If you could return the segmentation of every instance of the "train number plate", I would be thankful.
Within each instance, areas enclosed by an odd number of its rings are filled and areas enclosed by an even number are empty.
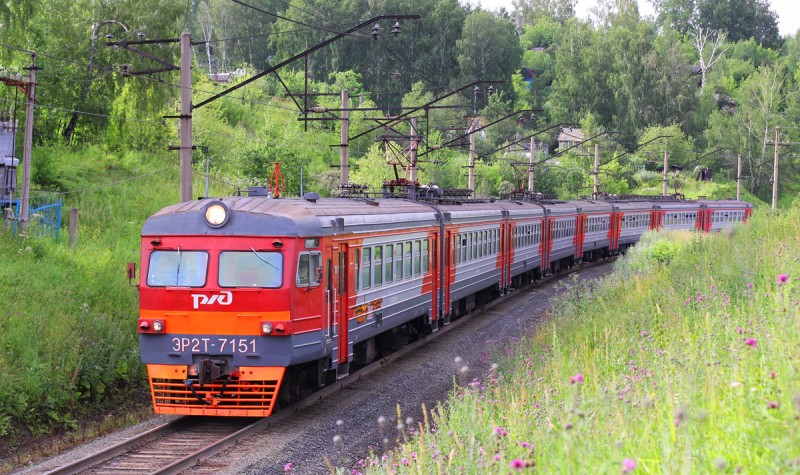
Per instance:
[[[203,354],[253,354],[257,353],[256,344],[256,339],[252,338],[235,338],[213,337],[190,338],[188,337],[174,337],[171,342],[172,343],[171,350],[176,352],[185,353],[183,352]]]

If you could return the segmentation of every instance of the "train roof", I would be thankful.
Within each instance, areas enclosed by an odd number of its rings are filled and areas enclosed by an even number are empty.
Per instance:
[[[431,203],[401,199],[350,199],[334,198],[312,199],[293,198],[276,199],[260,196],[194,200],[169,206],[159,211],[144,222],[142,236],[177,235],[266,235],[297,237],[311,237],[336,234],[346,229],[350,232],[368,232],[406,229],[419,226],[439,226],[438,213],[442,213],[446,222],[464,224],[508,217],[519,219],[575,214],[579,209],[583,212],[609,212],[613,210],[696,209],[702,206],[717,208],[733,208],[752,207],[750,203],[739,201],[658,201],[609,202],[592,200],[531,202],[502,200],[492,201],[472,201]],[[205,219],[205,210],[210,204],[221,202],[229,209],[229,219],[224,225],[216,228],[208,225]]]

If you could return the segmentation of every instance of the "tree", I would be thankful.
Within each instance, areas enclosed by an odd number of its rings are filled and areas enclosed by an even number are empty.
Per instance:
[[[466,19],[461,39],[457,40],[458,60],[462,83],[469,83],[481,80],[502,80],[510,84],[512,75],[519,66],[522,52],[512,23],[504,19],[498,18],[487,12],[479,10],[469,15]]]
[[[753,38],[762,45],[771,48],[778,48],[781,42],[777,25],[777,15],[769,9],[769,4],[767,0],[651,0],[655,8],[657,24],[663,28],[671,28],[687,35],[691,30],[702,27],[707,30],[718,30],[726,33],[729,40],[733,42]]]
[[[575,7],[578,0],[514,0],[513,4],[515,12],[522,17],[522,25],[534,25],[545,18],[551,19],[559,22],[563,22],[575,15]]]
[[[718,30],[711,30],[698,27],[692,32],[693,44],[699,58],[699,67],[701,76],[700,87],[702,90],[706,83],[707,72],[722,56],[725,51],[722,47],[725,42],[726,33]]]

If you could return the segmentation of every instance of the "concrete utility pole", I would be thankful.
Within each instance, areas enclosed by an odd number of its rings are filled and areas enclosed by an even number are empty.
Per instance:
[[[664,158],[663,180],[662,195],[667,197],[668,191],[668,153],[665,145]]]
[[[32,142],[34,115],[36,76],[35,53],[31,54],[32,61],[31,66],[28,68],[29,72],[28,84],[26,85],[27,91],[26,116],[23,147],[23,169],[19,223],[20,232],[25,233],[29,219],[30,195],[31,168],[32,152]]]
[[[737,201],[741,201],[741,175],[742,167],[741,154],[737,154],[737,192],[736,197]]]
[[[180,39],[181,50],[180,69],[181,102],[180,119],[180,198],[182,202],[192,200],[192,88],[191,59],[191,37],[189,33],[182,33]]]
[[[342,110],[341,120],[340,149],[340,186],[346,186],[349,182],[349,144],[348,140],[349,132],[349,91],[344,90],[341,92]]]
[[[594,158],[593,177],[593,198],[596,198],[599,192],[599,144],[595,144]]]
[[[776,209],[777,205],[778,191],[778,180],[779,158],[779,127],[776,126],[775,130],[774,161],[773,179],[772,196],[772,209]]]
[[[532,136],[530,140],[530,154],[529,159],[528,182],[528,191],[533,193],[534,189],[534,175],[535,153],[535,147],[536,145],[535,138]]]
[[[469,155],[468,178],[468,187],[474,194],[475,190],[475,175],[474,171],[475,167],[476,143],[475,133],[474,133],[476,118],[472,117],[469,129],[470,134],[469,141]]]

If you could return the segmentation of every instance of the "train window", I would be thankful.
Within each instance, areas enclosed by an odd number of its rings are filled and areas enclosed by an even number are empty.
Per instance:
[[[403,264],[402,255],[403,251],[402,247],[403,247],[402,243],[396,243],[394,246],[394,268],[395,280],[402,280],[403,276]]]
[[[200,251],[153,251],[150,255],[148,267],[147,285],[153,287],[171,286],[190,287],[201,287],[205,285],[208,263],[208,253]]]
[[[421,241],[416,239],[413,243],[413,270],[414,276],[419,276],[421,272]]]
[[[429,243],[428,239],[422,240],[422,271],[425,275],[429,270]]]
[[[371,285],[371,273],[372,269],[371,264],[371,248],[363,248],[359,278],[360,284],[360,289],[369,289]]]
[[[311,249],[318,248],[319,246],[319,238],[309,238],[305,239],[305,248],[307,249]]]
[[[404,277],[407,279],[412,277],[412,243],[407,241],[404,245],[405,250],[403,259],[404,265]]]
[[[220,287],[245,287],[278,288],[282,286],[283,262],[283,255],[279,252],[250,250],[252,251],[223,251],[219,257],[219,272],[218,279]]]
[[[360,255],[360,250],[356,249],[355,252],[355,289],[356,291],[360,290],[360,259],[361,253]],[[346,276],[346,272],[341,272],[340,275],[345,274]]]
[[[484,230],[483,232],[482,230],[483,248],[483,253],[481,253],[485,256],[489,256],[489,234],[488,230]]]
[[[476,234],[477,248],[477,256],[478,258],[483,257],[484,254],[483,249],[483,233],[479,230]]]
[[[321,252],[304,252],[299,254],[296,279],[296,285],[299,287],[304,287],[317,286],[320,284],[321,272]]]
[[[393,282],[393,265],[392,261],[393,253],[393,244],[387,244],[384,249],[384,282],[389,283]]]
[[[466,233],[462,233],[460,236],[460,240],[461,244],[460,249],[460,262],[467,262],[468,237]]]
[[[375,246],[373,253],[373,270],[374,286],[379,286],[382,284],[383,272],[383,250],[382,246]]]

